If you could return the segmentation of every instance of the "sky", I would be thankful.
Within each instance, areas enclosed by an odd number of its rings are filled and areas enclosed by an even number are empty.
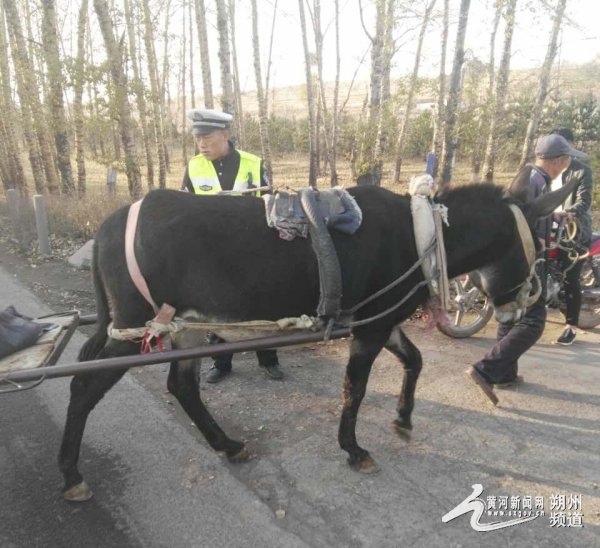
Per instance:
[[[271,81],[274,86],[283,86],[305,84],[304,61],[300,31],[297,0],[279,0],[272,61]],[[560,46],[556,61],[562,63],[585,63],[600,55],[600,0],[568,0],[566,14],[568,20],[564,25],[559,41]],[[513,43],[512,69],[541,67],[547,48],[552,22],[549,12],[543,5],[555,6],[555,0],[518,0],[518,11]],[[357,80],[368,80],[370,67],[369,42],[360,21],[358,0],[340,0],[341,80],[350,81],[358,69]],[[472,0],[465,47],[467,59],[476,58],[487,63],[489,58],[491,29],[494,12],[492,0]],[[247,44],[251,36],[249,0],[242,0],[238,5],[238,30],[236,34],[241,83],[246,91],[255,88],[251,48]],[[393,77],[411,74],[414,62],[419,22],[416,16],[402,22],[396,36],[407,28],[416,29],[400,41],[400,47],[393,61]],[[424,45],[420,75],[433,77],[439,73],[441,16],[431,22]],[[324,73],[327,80],[333,81],[335,74],[335,50],[332,0],[322,0],[322,26],[325,31]],[[263,52],[263,76],[265,71],[270,33],[273,0],[258,0],[261,48]],[[451,71],[459,4],[459,0],[450,0],[449,52],[446,64],[446,73]],[[374,25],[374,13],[369,0],[363,0],[365,24],[370,33]],[[496,60],[500,58],[504,26],[501,22],[496,38]],[[423,13],[426,0],[412,0],[411,5],[417,13]],[[218,72],[218,62],[214,51],[213,74]],[[436,13],[440,14],[443,4],[442,0],[437,0]],[[534,14],[528,11],[527,4],[536,6]]]

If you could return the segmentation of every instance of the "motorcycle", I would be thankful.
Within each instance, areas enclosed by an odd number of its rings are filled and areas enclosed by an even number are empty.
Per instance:
[[[583,264],[580,277],[582,292],[582,303],[579,321],[579,327],[586,329],[594,327],[600,323],[600,233],[594,233],[589,251],[584,250],[574,243],[574,232],[567,227],[559,225],[556,241],[548,250],[547,267],[547,290],[546,305],[551,308],[559,308],[564,315],[566,308],[563,285],[564,274],[559,265],[558,259],[559,249],[566,249],[574,260],[583,260]],[[484,328],[493,316],[493,307],[484,294],[470,281],[469,277],[466,275],[450,281],[451,307],[448,313],[450,322],[444,324],[438,323],[437,328],[445,334],[453,338],[461,338],[470,337]]]

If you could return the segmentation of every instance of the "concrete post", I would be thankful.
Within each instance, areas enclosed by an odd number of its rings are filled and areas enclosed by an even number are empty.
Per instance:
[[[18,191],[14,189],[8,189],[7,192],[7,204],[11,221],[13,236],[16,240],[20,240],[21,227],[20,218],[20,199]]]
[[[33,200],[35,215],[38,238],[38,252],[42,255],[50,256],[50,247],[47,214],[45,204],[44,195],[33,195]]]
[[[107,192],[110,196],[114,196],[116,190],[116,186],[117,172],[115,168],[110,167],[107,171]]]

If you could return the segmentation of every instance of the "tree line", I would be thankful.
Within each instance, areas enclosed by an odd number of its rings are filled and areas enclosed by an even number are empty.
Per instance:
[[[433,152],[440,161],[436,176],[442,185],[451,181],[457,154],[471,165],[471,181],[492,180],[499,160],[509,158],[522,166],[530,157],[534,140],[539,131],[560,124],[573,126],[579,139],[588,143],[600,140],[600,113],[593,95],[562,98],[553,93],[552,76],[568,0],[487,0],[494,13],[489,38],[489,58],[481,60],[468,55],[464,48],[471,7],[471,0],[354,0],[369,47],[365,53],[370,69],[368,90],[359,115],[349,115],[340,79],[340,0],[328,4],[326,22],[321,0],[271,1],[241,0],[81,0],[76,18],[68,19],[70,3],[59,0],[0,0],[0,154],[0,176],[5,188],[15,188],[25,195],[35,189],[36,193],[86,194],[86,161],[89,157],[104,164],[118,164],[126,174],[130,196],[136,200],[148,189],[165,186],[174,155],[186,162],[194,152],[184,113],[190,108],[219,108],[234,115],[236,144],[261,154],[269,171],[274,153],[299,152],[305,154],[309,169],[309,184],[316,185],[317,176],[326,172],[332,186],[337,184],[339,155],[349,159],[354,177],[364,176],[373,184],[381,184],[385,161],[392,164],[391,182],[399,182],[404,160]],[[278,44],[274,37],[284,8],[296,17],[304,60],[305,115],[295,120],[277,115],[268,97],[272,87],[272,55]],[[546,54],[534,85],[510,91],[512,44],[519,5],[550,20]],[[246,113],[238,60],[240,48],[252,51],[257,116]],[[439,75],[435,78],[420,76],[424,39],[439,34]],[[415,51],[412,72],[396,82],[392,77],[393,58],[409,42]],[[432,109],[416,111],[418,99],[425,95],[432,98]],[[334,59],[334,75],[324,74],[324,54]],[[218,51],[218,90],[211,58]],[[238,25],[247,29],[245,43],[239,43]],[[252,21],[240,20],[239,9],[248,9]],[[270,28],[270,33],[260,32],[259,21]],[[457,21],[454,37],[450,32],[452,17]],[[355,80],[344,87],[351,90]]]

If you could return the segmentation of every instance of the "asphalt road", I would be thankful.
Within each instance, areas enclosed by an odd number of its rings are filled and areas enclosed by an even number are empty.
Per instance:
[[[600,356],[598,331],[582,334],[573,348],[556,347],[546,338],[522,360],[521,369],[528,383],[517,390],[501,394],[501,407],[493,409],[465,379],[463,369],[490,345],[491,331],[463,342],[408,326],[407,331],[422,349],[426,363],[418,388],[413,441],[407,444],[393,435],[389,427],[399,386],[398,366],[388,353],[379,357],[359,419],[358,436],[379,463],[381,472],[367,477],[349,470],[335,439],[339,411],[340,381],[346,355],[342,342],[318,349],[322,364],[316,363],[305,350],[293,349],[282,355],[286,382],[266,385],[253,366],[243,367],[253,356],[238,359],[233,377],[217,387],[206,387],[208,402],[229,432],[247,439],[256,458],[234,467],[214,453],[164,392],[165,367],[159,366],[127,375],[93,411],[85,432],[80,468],[96,496],[84,504],[65,503],[61,496],[62,479],[55,464],[68,400],[68,379],[51,380],[28,392],[0,396],[0,544],[1,548],[68,547],[292,547],[503,546],[510,545],[591,547],[600,545]],[[471,485],[482,483],[486,505],[491,497],[541,498],[546,513],[535,520],[490,532],[475,532],[469,524],[470,512],[444,524],[441,518],[472,493]],[[0,268],[0,304],[14,304],[19,311],[35,316],[51,312],[13,277]],[[561,496],[573,505],[580,494],[583,528],[551,526],[550,513],[560,510]],[[76,333],[61,362],[73,362],[84,337]],[[511,519],[482,517],[482,522]],[[318,382],[319,368],[327,369]]]

